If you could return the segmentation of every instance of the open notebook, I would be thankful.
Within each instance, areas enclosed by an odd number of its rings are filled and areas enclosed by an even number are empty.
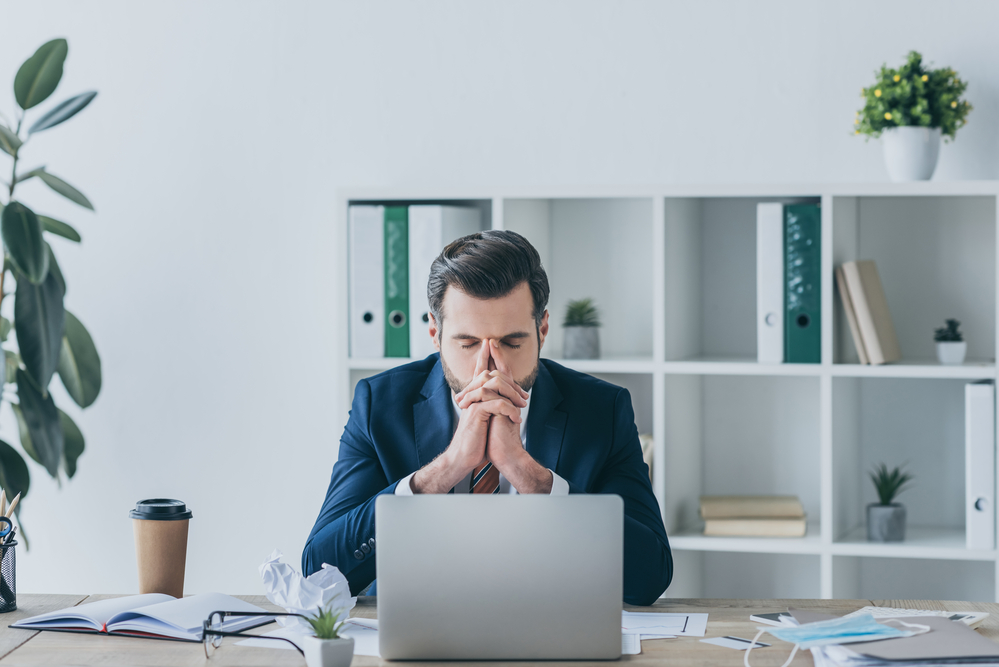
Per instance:
[[[221,593],[205,593],[179,599],[163,594],[147,594],[102,600],[28,618],[14,623],[9,627],[25,629],[96,633],[201,642],[203,622],[212,611],[267,612],[257,606]],[[269,623],[274,617],[233,617],[224,623],[223,630],[237,631]]]

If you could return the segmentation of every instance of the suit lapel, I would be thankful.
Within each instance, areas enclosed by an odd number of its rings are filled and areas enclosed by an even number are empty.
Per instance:
[[[539,362],[539,372],[532,391],[531,404],[528,416],[526,449],[542,465],[554,471],[558,463],[566,422],[566,413],[555,410],[562,401],[562,396],[549,372],[543,362]]]
[[[451,393],[444,379],[442,366],[439,359],[431,371],[421,391],[424,400],[415,404],[413,408],[414,414],[415,436],[419,467],[425,466],[446,449],[452,439],[452,416]]]

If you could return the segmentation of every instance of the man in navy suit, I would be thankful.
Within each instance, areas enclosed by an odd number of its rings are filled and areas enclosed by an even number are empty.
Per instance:
[[[629,391],[539,357],[549,327],[547,305],[550,287],[538,253],[525,238],[511,231],[485,231],[451,242],[432,265],[428,289],[431,316],[429,332],[439,353],[358,382],[326,498],[304,550],[302,568],[307,576],[328,562],[344,573],[354,594],[366,588],[376,578],[375,499],[380,494],[458,493],[617,494],[624,500],[624,602],[650,605],[664,592],[672,579],[672,558],[664,525],[643,459]]]

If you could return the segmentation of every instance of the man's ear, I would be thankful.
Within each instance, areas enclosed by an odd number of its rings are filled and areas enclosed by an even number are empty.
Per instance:
[[[440,346],[438,333],[439,329],[435,319],[432,313],[428,313],[429,319],[429,334],[432,338],[435,348],[440,353]]]
[[[542,348],[549,330],[549,311],[546,309],[543,315],[542,321],[538,329],[539,337],[539,353]]]

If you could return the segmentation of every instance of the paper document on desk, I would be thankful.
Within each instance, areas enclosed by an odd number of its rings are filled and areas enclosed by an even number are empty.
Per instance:
[[[637,655],[641,653],[641,646],[640,635],[636,634],[632,634],[622,633],[622,655]]]
[[[378,649],[378,631],[376,619],[351,618],[345,622],[340,632],[341,637],[354,638],[354,655],[380,657]],[[263,634],[256,638],[239,641],[235,645],[244,647],[271,648],[294,650],[287,642],[268,638],[281,637],[291,640],[297,646],[302,649],[301,639],[307,635],[299,631],[297,625],[274,630]]]
[[[704,637],[708,618],[708,613],[674,613],[636,612],[622,611],[622,632],[640,634],[643,638],[652,638],[648,635],[687,636]]]

